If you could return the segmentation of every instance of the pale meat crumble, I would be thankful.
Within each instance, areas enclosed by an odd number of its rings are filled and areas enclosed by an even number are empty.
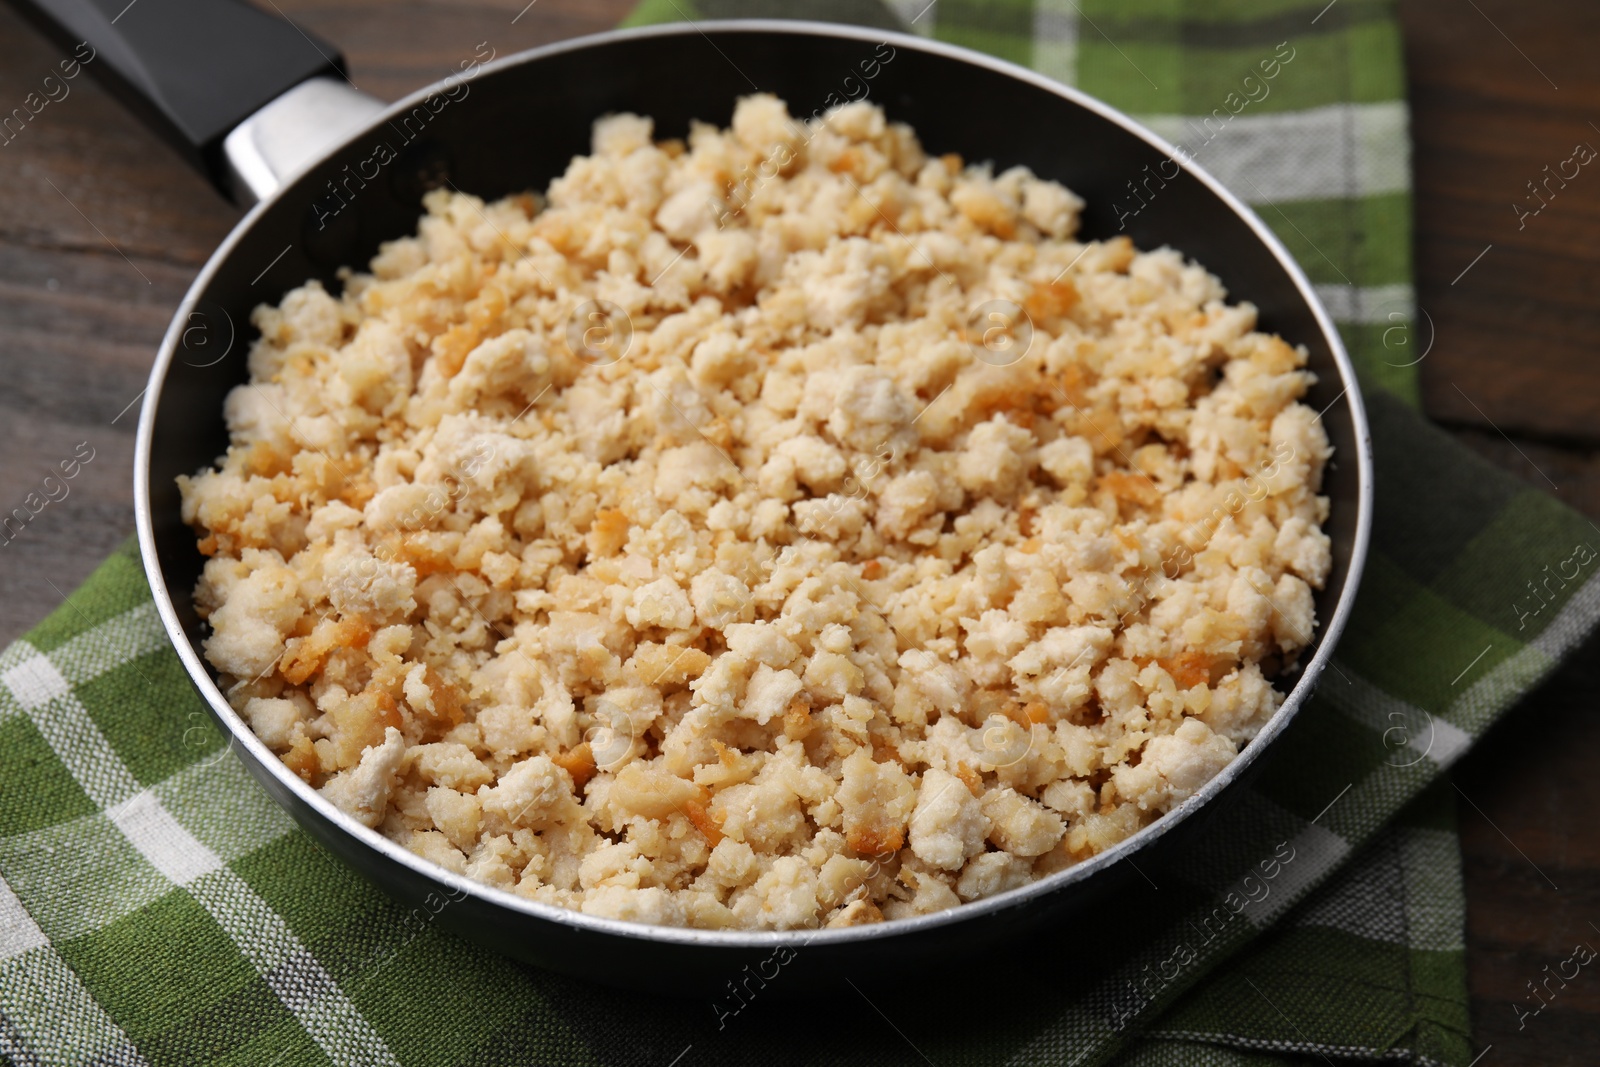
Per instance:
[[[1107,849],[1191,796],[1231,761],[1281,702],[1269,678],[1293,664],[1315,629],[1311,599],[1331,565],[1319,484],[1329,445],[1305,394],[1304,352],[1254,329],[1256,314],[1178,252],[1074,240],[1081,201],[1055,182],[925,153],[911,130],[860,102],[803,123],[772,97],[741,100],[729,131],[696,124],[686,141],[653,142],[650,120],[624,114],[596,122],[592,146],[547,191],[486,204],[462,193],[430,193],[417,236],[391,242],[334,297],[313,281],[257,312],[249,380],[227,398],[232,445],[218,467],[182,480],[185,513],[209,558],[195,597],[212,630],[205,649],[236,709],[288,766],[349,815],[445,868],[540,902],[638,922],[767,929],[852,925],[928,913],[1020,886]],[[994,331],[992,301],[1025,311]]]

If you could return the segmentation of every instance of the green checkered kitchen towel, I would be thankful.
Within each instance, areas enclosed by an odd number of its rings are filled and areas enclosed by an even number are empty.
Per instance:
[[[1376,541],[1356,612],[1318,696],[1278,745],[1244,802],[1209,828],[1179,867],[1122,903],[1116,915],[1145,915],[1131,930],[1064,929],[1030,958],[1002,957],[954,967],[942,994],[907,997],[867,989],[803,1006],[758,1000],[730,1018],[715,1006],[611,992],[518,966],[405,914],[300,833],[227,752],[166,643],[132,547],[115,554],[64,606],[0,657],[0,1054],[13,1064],[771,1064],[1264,1064],[1341,1059],[1460,1064],[1470,1061],[1462,940],[1462,889],[1446,767],[1588,632],[1600,611],[1600,582],[1589,580],[1600,532],[1553,500],[1489,469],[1419,418],[1410,354],[1409,187],[1399,32],[1389,3],[1370,0],[1236,0],[1204,6],[1172,0],[897,1],[891,9],[837,2],[784,6],[783,12],[902,26],[1033,66],[1133,112],[1183,145],[1262,212],[1305,265],[1342,327],[1368,387],[1378,463]],[[633,21],[770,14],[758,0],[648,0]],[[1206,127],[1262,56],[1292,54],[1269,95]],[[1526,583],[1539,576],[1544,597],[1529,601]]]

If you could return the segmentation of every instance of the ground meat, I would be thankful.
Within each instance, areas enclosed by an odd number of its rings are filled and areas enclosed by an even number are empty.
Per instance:
[[[1305,352],[1255,330],[1255,311],[1175,251],[1075,239],[1081,200],[1053,181],[925,153],[914,134],[865,102],[799,121],[771,96],[740,101],[730,131],[694,123],[686,140],[654,142],[650,119],[613,115],[549,190],[488,203],[455,191],[429,193],[416,236],[391,242],[335,296],[313,281],[256,312],[249,380],[227,398],[231,444],[220,464],[181,481],[185,514],[209,557],[195,599],[212,627],[205,649],[240,714],[298,775],[355,818],[449,869],[546,903],[639,922],[782,929],[890,921],[1002,892],[1089,857],[1134,833],[1214,778],[1280,705],[1270,677],[1312,640],[1314,595],[1330,569],[1320,478],[1330,447],[1305,394]]]

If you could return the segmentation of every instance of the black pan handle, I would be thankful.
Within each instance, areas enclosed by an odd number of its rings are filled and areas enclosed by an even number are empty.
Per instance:
[[[343,61],[337,50],[287,21],[235,0],[10,0],[28,18],[73,55],[73,60],[104,81],[115,95],[223,189],[229,184],[222,160],[222,141],[233,128],[294,86],[319,75],[343,76]]]

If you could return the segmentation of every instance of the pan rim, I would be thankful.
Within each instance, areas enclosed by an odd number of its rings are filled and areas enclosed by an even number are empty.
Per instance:
[[[299,800],[301,810],[280,803],[297,822],[312,814],[356,843],[451,891],[456,901],[468,895],[488,906],[583,931],[644,941],[727,950],[840,945],[896,938],[1024,907],[1132,858],[1187,821],[1254,764],[1294,720],[1316,688],[1349,619],[1362,577],[1371,535],[1373,484],[1371,436],[1358,379],[1335,325],[1303,270],[1261,218],[1190,156],[1121,111],[1085,93],[1013,63],[977,51],[904,33],[822,22],[780,19],[734,19],[693,21],[613,30],[569,39],[491,60],[471,78],[551,57],[639,38],[706,36],[706,32],[779,34],[887,43],[987,69],[1049,92],[1093,113],[1149,144],[1189,172],[1247,225],[1287,275],[1311,311],[1339,373],[1352,420],[1357,480],[1355,528],[1343,588],[1323,628],[1315,651],[1281,705],[1252,741],[1215,777],[1192,796],[1128,838],[1089,859],[1014,889],[927,915],[847,928],[779,931],[709,930],[609,919],[534,901],[448,871],[352,819],[292,772],[265,746],[227,701],[182,628],[158,560],[150,496],[150,461],[156,420],[165,381],[187,323],[206,288],[256,222],[305,171],[250,209],[212,254],[187,291],[164,336],[150,376],[138,424],[134,468],[134,492],[138,542],[145,573],[167,637],[212,714],[229,734],[229,748],[240,744],[256,764]],[[331,145],[309,168],[449,85],[446,77],[393,102],[358,131]]]

